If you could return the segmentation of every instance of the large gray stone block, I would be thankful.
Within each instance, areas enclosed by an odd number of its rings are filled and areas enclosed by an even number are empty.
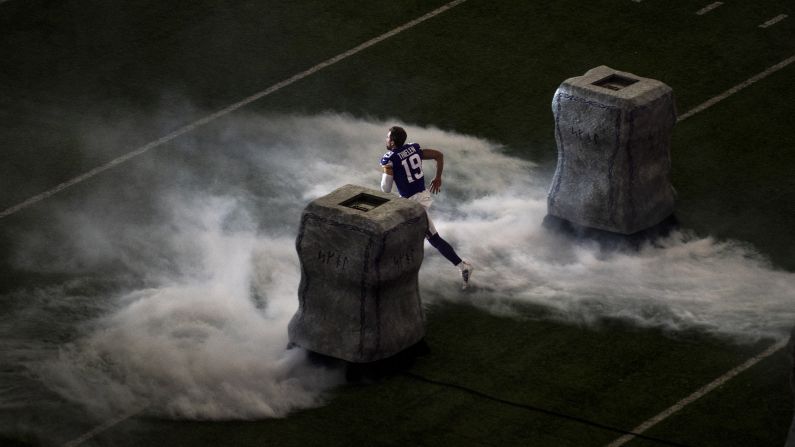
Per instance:
[[[303,212],[296,244],[301,266],[301,279],[298,292],[299,308],[289,324],[288,333],[291,342],[314,352],[356,363],[366,363],[390,357],[417,343],[425,335],[424,316],[419,293],[418,274],[423,258],[424,235],[428,225],[426,211],[418,203],[375,190],[353,185],[347,185],[309,203]]]
[[[625,234],[631,234],[652,227],[670,216],[674,210],[674,194],[670,178],[671,164],[670,143],[676,115],[672,88],[659,81],[601,66],[589,71],[583,76],[568,79],[561,84],[553,98],[553,109],[558,156],[557,168],[548,194],[548,214],[581,226]]]

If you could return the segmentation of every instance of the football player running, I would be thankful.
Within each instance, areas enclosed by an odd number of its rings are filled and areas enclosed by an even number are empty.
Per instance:
[[[387,151],[381,159],[380,163],[383,170],[381,181],[381,190],[386,193],[391,192],[393,184],[397,186],[397,190],[400,196],[420,203],[426,210],[426,214],[433,200],[431,193],[437,194],[441,189],[444,160],[442,152],[431,148],[422,148],[416,143],[405,144],[407,137],[406,131],[398,126],[394,126],[389,129],[386,139],[386,145]],[[426,237],[430,244],[434,247],[447,259],[460,270],[463,281],[463,290],[468,287],[473,268],[469,262],[462,260],[448,242],[441,238],[428,214],[428,229],[426,233]],[[426,189],[422,161],[430,158],[436,162],[436,176],[430,183],[430,192]]]

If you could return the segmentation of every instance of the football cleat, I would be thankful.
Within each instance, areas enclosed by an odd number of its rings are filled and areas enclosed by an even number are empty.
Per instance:
[[[463,281],[462,290],[468,288],[469,282],[472,272],[475,268],[468,262],[462,261],[460,268],[461,274]]]

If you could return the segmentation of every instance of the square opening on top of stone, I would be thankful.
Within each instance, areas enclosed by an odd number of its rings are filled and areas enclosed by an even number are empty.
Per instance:
[[[630,78],[616,74],[612,74],[604,78],[593,83],[594,85],[612,90],[617,91],[629,86],[638,82],[638,80]]]
[[[389,201],[389,199],[375,196],[365,193],[361,193],[340,203],[340,205],[365,212],[369,211]]]

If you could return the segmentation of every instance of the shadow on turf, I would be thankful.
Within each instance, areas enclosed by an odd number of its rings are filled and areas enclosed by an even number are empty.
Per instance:
[[[658,224],[647,229],[628,235],[581,226],[566,220],[550,215],[546,215],[543,221],[543,225],[546,229],[569,237],[579,242],[596,242],[601,249],[610,251],[615,250],[619,251],[630,250],[636,251],[646,244],[654,244],[657,240],[667,237],[673,232],[681,228],[676,216],[672,214]]]
[[[307,351],[308,360],[314,365],[329,368],[345,368],[347,383],[352,384],[362,384],[373,383],[388,377],[408,371],[414,364],[416,358],[430,354],[430,349],[424,338],[417,343],[395,355],[381,360],[367,363],[353,363],[311,351]]]
[[[0,437],[0,444],[4,447],[31,447],[35,445],[35,444],[30,443],[11,438]]]

